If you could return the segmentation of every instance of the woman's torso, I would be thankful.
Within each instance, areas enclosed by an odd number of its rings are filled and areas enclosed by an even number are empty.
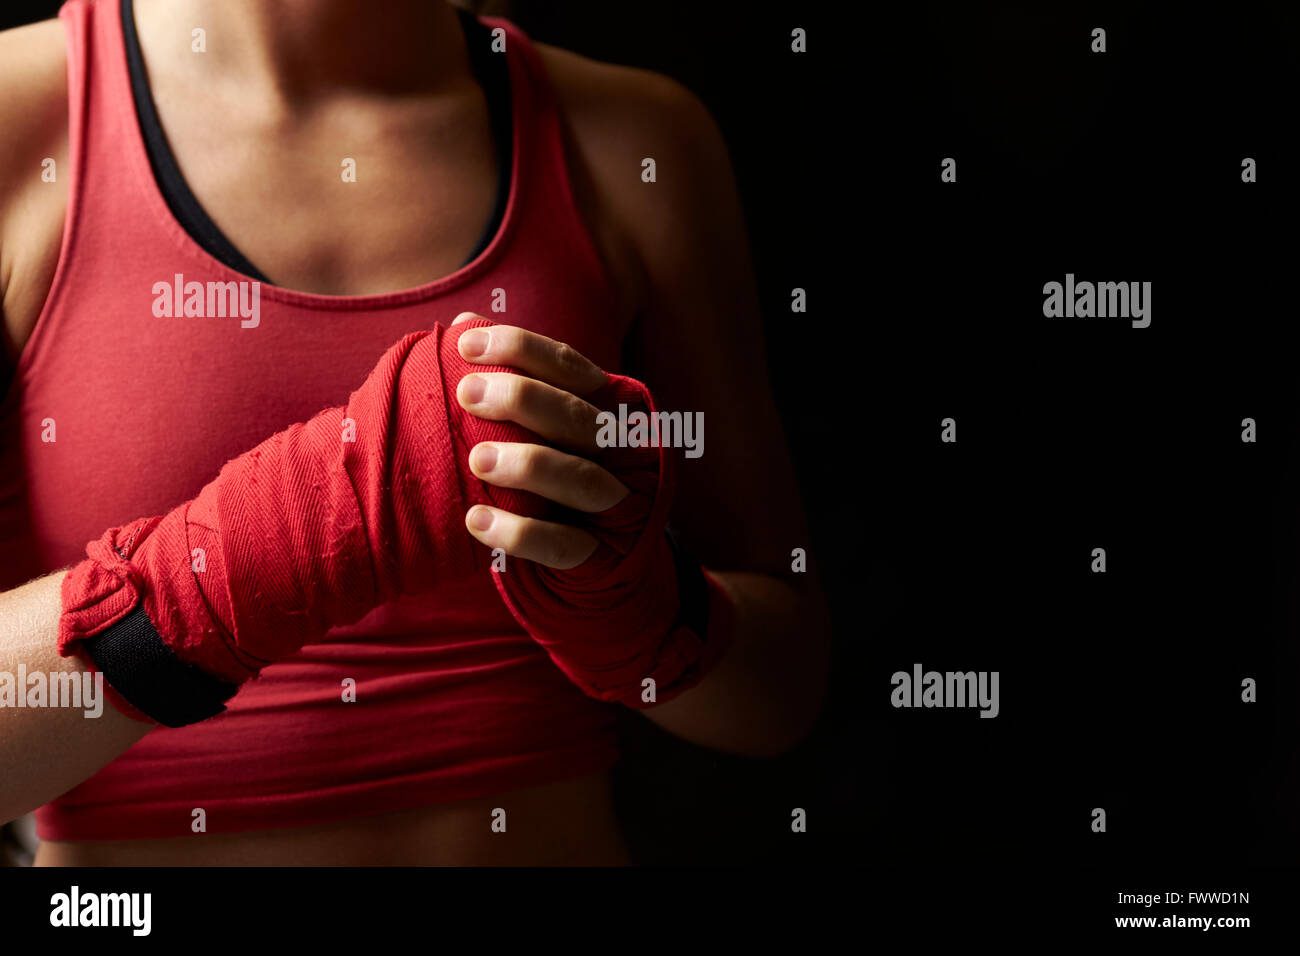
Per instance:
[[[285,139],[249,126],[223,141],[205,139],[221,126],[170,122],[165,89],[155,91],[172,146],[207,211],[277,285],[347,296],[356,311],[330,309],[321,298],[285,292],[271,318],[318,321],[328,346],[301,354],[316,338],[269,325],[257,341],[229,319],[203,319],[181,339],[165,326],[129,334],[136,349],[153,349],[133,368],[122,364],[111,325],[139,318],[139,304],[106,303],[102,315],[59,315],[36,294],[6,295],[6,322],[23,355],[7,406],[10,426],[22,431],[22,464],[6,473],[7,537],[30,542],[30,562],[11,566],[4,586],[76,559],[76,549],[103,526],[164,508],[193,494],[222,462],[276,429],[343,399],[387,345],[403,332],[469,309],[487,314],[504,281],[506,312],[494,316],[571,342],[608,367],[617,367],[619,344],[630,318],[621,269],[627,258],[596,220],[588,233],[577,217],[581,183],[532,183],[533,217],[576,217],[570,224],[591,247],[556,261],[583,262],[568,278],[592,286],[569,290],[571,311],[596,301],[603,327],[569,324],[541,307],[546,242],[515,211],[478,265],[457,268],[490,210],[494,176],[490,142],[473,90],[406,115],[386,115],[383,165],[404,187],[348,194],[370,171],[360,152],[358,182],[338,189],[326,175],[317,186],[299,181],[301,156],[321,153],[357,116],[320,117]],[[369,674],[382,699],[437,700],[443,688],[480,687],[483,704],[448,715],[433,709],[404,711],[436,728],[452,718],[467,752],[435,755],[446,766],[475,759],[474,741],[517,740],[511,700],[492,702],[494,674],[512,674],[510,688],[526,683],[538,726],[524,746],[536,752],[594,729],[588,753],[571,753],[558,779],[517,786],[505,755],[498,789],[461,798],[413,754],[409,767],[378,766],[381,774],[408,773],[410,785],[389,812],[339,819],[340,794],[328,821],[291,829],[293,793],[280,802],[271,779],[260,829],[120,841],[46,841],[40,863],[400,862],[621,862],[624,856],[608,797],[609,718],[571,692],[501,610],[482,619],[469,593],[456,609],[388,608],[286,664],[222,727],[191,731],[198,746],[149,749],[152,735],[134,749],[114,800],[173,770],[176,757],[210,762],[233,747],[264,748],[263,763],[321,729],[320,691],[342,675]],[[44,274],[60,295],[73,296],[79,284],[131,270],[132,236],[114,237],[112,222],[75,221],[75,243],[60,228],[69,202],[65,180],[24,206],[31,248],[5,251],[32,285]],[[304,774],[329,779],[331,761],[375,759],[364,751],[401,745],[423,726],[386,726],[382,708],[373,727],[349,717],[350,746],[316,754]],[[73,179],[84,200],[93,176],[120,176],[126,201],[151,194],[137,154],[108,174],[105,157],[87,153],[86,176]],[[156,206],[178,262],[202,280],[210,265]],[[30,439],[37,417],[63,424],[57,441],[46,445]],[[77,390],[101,393],[104,411],[92,425],[86,404],[66,401]],[[410,134],[431,125],[455,130],[455,149]],[[40,454],[65,450],[81,467],[42,465]],[[523,150],[542,147],[546,133],[525,130]],[[73,274],[51,233],[76,253]],[[338,324],[361,315],[369,326],[340,332]],[[529,245],[534,267],[509,270]],[[185,467],[148,470],[161,454]],[[133,266],[143,280],[160,270],[152,263]],[[430,275],[442,275],[447,286],[430,295]],[[391,290],[425,290],[394,302]],[[177,820],[191,816],[182,800],[174,808]],[[490,824],[505,810],[505,834]],[[74,363],[65,356],[74,341],[81,351]],[[459,641],[466,627],[483,641]],[[352,228],[362,207],[368,226]],[[186,163],[205,152],[217,161]],[[220,799],[204,812],[221,816]],[[160,353],[173,361],[150,366]],[[579,215],[599,220],[589,206]]]

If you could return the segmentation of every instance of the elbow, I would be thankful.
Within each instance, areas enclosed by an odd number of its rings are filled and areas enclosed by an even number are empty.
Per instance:
[[[811,738],[820,721],[823,711],[824,695],[822,693],[806,711],[788,721],[776,732],[772,735],[762,755],[767,758],[784,757],[797,750]]]
[[[773,714],[773,719],[760,723],[761,731],[753,735],[743,748],[742,756],[760,759],[773,759],[787,756],[796,751],[812,737],[822,717],[825,707],[827,691],[826,675],[822,672],[804,691],[795,705],[783,708],[779,714]]]
[[[756,742],[754,747],[748,749],[744,756],[762,760],[771,760],[788,756],[797,750],[811,735],[812,726],[807,728],[793,731],[785,731],[767,736],[761,741]]]
[[[765,728],[763,732],[728,749],[734,754],[752,759],[769,760],[785,757],[796,751],[812,736],[820,716],[819,712],[809,718],[796,722],[792,721]]]
[[[829,641],[821,633],[815,645],[816,651],[807,658],[808,666],[797,692],[787,699],[787,706],[769,735],[763,756],[778,757],[787,755],[801,746],[813,735],[826,708],[829,689]]]

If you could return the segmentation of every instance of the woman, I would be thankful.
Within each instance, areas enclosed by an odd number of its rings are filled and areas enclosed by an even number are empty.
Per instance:
[[[734,183],[720,135],[700,103],[670,79],[534,44],[514,26],[422,0],[369,4],[356,0],[70,0],[56,20],[0,34],[0,279],[12,381],[3,405],[0,585],[0,646],[8,672],[115,671],[66,635],[82,584],[116,560],[137,561],[146,516],[188,514],[218,480],[252,493],[258,472],[222,470],[333,405],[347,418],[406,333],[442,326],[458,371],[446,401],[465,436],[496,422],[515,438],[458,448],[454,469],[495,503],[527,491],[564,508],[562,521],[475,502],[458,530],[492,551],[494,570],[427,593],[404,587],[341,616],[297,653],[249,655],[251,679],[209,718],[163,727],[122,680],[99,720],[67,707],[0,708],[0,819],[41,807],[39,864],[626,863],[609,796],[613,713],[626,704],[687,741],[746,755],[778,754],[800,740],[815,719],[825,675],[825,642],[816,587],[790,571],[792,552],[808,543],[764,370],[756,296]],[[646,401],[708,422],[709,455],[679,459],[671,523],[709,573],[700,645],[721,650],[667,699],[601,697],[563,648],[567,629],[591,628],[569,599],[549,601],[556,619],[535,627],[519,583],[589,568],[606,542],[597,526],[634,496],[597,437],[595,396],[618,367],[646,383]],[[240,567],[288,547],[268,534],[265,546],[216,555],[222,601],[246,585]],[[148,613],[144,629],[188,665],[192,633]],[[691,563],[678,556],[662,604],[685,609]],[[220,617],[197,549],[192,606]],[[620,648],[638,624],[611,611],[603,639]],[[94,564],[85,545],[113,526],[126,530]],[[375,513],[391,511],[401,482],[378,481]],[[295,585],[332,599],[337,592],[294,565]],[[311,548],[290,548],[286,562],[310,562]],[[397,443],[422,437],[391,422]],[[316,485],[299,481],[287,493],[311,496]],[[254,597],[232,613],[258,615]]]

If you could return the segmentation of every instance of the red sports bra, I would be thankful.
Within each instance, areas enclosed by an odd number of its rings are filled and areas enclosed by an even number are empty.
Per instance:
[[[513,112],[513,170],[506,210],[497,234],[476,259],[447,277],[402,292],[328,297],[261,284],[256,325],[236,310],[201,318],[158,308],[157,284],[248,282],[202,248],[175,220],[152,174],[133,103],[118,0],[69,0],[60,13],[67,32],[71,146],[68,214],[53,287],[0,409],[0,582],[4,589],[79,560],[86,543],[109,527],[164,511],[196,494],[224,463],[274,432],[345,400],[385,350],[404,334],[470,310],[569,342],[607,369],[618,370],[621,341],[610,283],[575,203],[565,163],[556,104],[540,60],[526,36],[507,21],[483,20],[505,30]],[[595,772],[614,763],[614,708],[583,696],[514,622],[487,576],[457,593],[388,605],[266,671],[240,691],[224,714],[192,727],[155,729],[106,768],[37,812],[40,837],[57,841],[188,836],[196,808],[204,809],[208,833],[305,825],[468,798]],[[344,701],[345,680],[355,680],[355,702]],[[506,313],[491,311],[505,289]]]

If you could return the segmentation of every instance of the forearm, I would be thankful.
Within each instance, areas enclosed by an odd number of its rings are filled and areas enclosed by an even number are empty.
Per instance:
[[[814,581],[801,591],[770,575],[746,572],[711,573],[726,592],[731,606],[732,644],[725,655],[696,686],[667,703],[645,709],[642,713],[661,727],[690,742],[715,749],[752,756],[771,756],[787,751],[805,737],[818,716],[827,680],[829,638],[824,603]],[[711,614],[710,630],[719,625],[719,615]]]
[[[74,674],[84,689],[86,668],[77,657],[61,657],[56,649],[61,609],[60,587],[66,572],[58,572],[0,595],[0,739],[0,821],[9,821],[62,794],[97,771],[149,731],[153,726],[131,718],[106,703],[98,687],[89,701],[83,697],[80,706],[53,706],[52,688],[58,681],[53,675]],[[19,685],[20,671],[27,674],[30,687],[45,683],[44,706],[16,706],[19,694],[30,702],[29,687]],[[32,675],[41,675],[33,686]]]

